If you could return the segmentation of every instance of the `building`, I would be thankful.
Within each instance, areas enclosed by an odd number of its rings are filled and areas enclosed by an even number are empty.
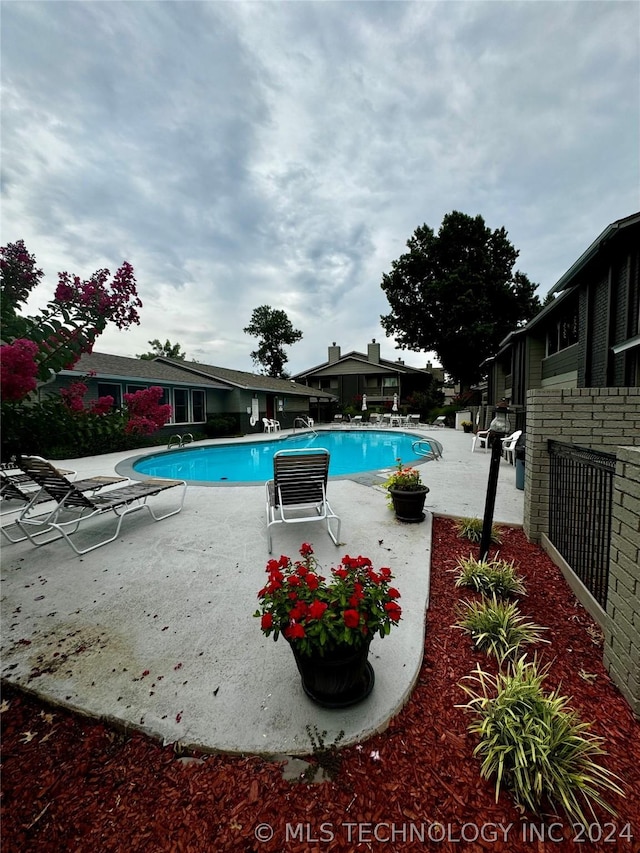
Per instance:
[[[441,384],[444,380],[443,368],[433,367],[430,363],[423,369],[408,366],[400,359],[393,362],[380,357],[380,344],[373,339],[367,346],[367,353],[351,351],[343,355],[340,346],[334,342],[328,348],[328,357],[325,362],[298,373],[293,377],[296,381],[334,396],[342,409],[351,406],[359,408],[364,394],[369,409],[391,408],[395,394],[401,404],[415,392],[430,392],[434,382]]]
[[[502,341],[499,351],[483,364],[486,371],[485,401],[490,408],[503,398],[509,399],[519,427],[526,426],[526,396],[528,391],[539,388],[597,388],[632,387],[640,385],[640,295],[639,272],[640,242],[640,213],[635,213],[608,226],[549,291],[554,299],[523,327],[512,332]]]
[[[296,417],[320,419],[333,401],[332,395],[286,379],[278,379],[206,364],[159,357],[150,361],[94,352],[82,355],[72,369],[62,370],[52,381],[40,387],[40,397],[68,386],[73,382],[82,379],[88,388],[85,400],[90,401],[102,396],[113,396],[116,407],[121,407],[125,395],[152,386],[160,386],[165,393],[161,402],[170,404],[173,410],[172,419],[163,430],[175,431],[177,427],[186,432],[201,432],[207,420],[216,415],[233,415],[236,419],[239,432],[247,433],[263,430],[262,417],[277,419],[283,428],[292,427]]]

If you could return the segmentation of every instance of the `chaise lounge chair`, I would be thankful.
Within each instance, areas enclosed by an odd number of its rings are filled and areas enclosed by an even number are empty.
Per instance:
[[[81,488],[81,484],[73,483],[57,471],[53,465],[39,457],[21,457],[20,467],[49,495],[57,502],[51,512],[43,516],[31,517],[23,513],[16,523],[35,545],[43,545],[63,537],[79,556],[117,539],[124,516],[141,509],[146,509],[156,522],[179,513],[183,507],[187,485],[185,481],[152,479],[128,483],[101,494],[89,494]],[[84,549],[79,549],[70,537],[84,521],[112,511],[118,519],[115,531],[112,535]],[[182,493],[178,508],[157,516],[148,503],[148,499],[166,490],[182,485]],[[35,542],[35,537],[48,531],[53,530],[61,534],[42,542]],[[93,478],[97,480],[106,478]]]
[[[20,512],[19,518],[1,528],[2,535],[10,542],[15,543],[24,541],[30,537],[26,534],[15,537],[8,530],[15,526],[20,530],[19,520],[31,516],[35,509],[43,504],[51,504],[56,499],[20,468],[13,464],[2,464],[0,472],[0,499],[2,507],[0,518]],[[127,478],[119,477],[95,477],[75,481],[76,471],[61,469],[54,469],[76,488],[83,492],[96,492],[109,485],[125,482]],[[52,528],[48,527],[39,531],[34,536],[41,535]],[[40,515],[51,515],[52,509],[39,512]]]
[[[266,483],[266,503],[268,546],[269,553],[272,553],[272,526],[281,523],[298,523],[316,521],[325,521],[329,535],[334,543],[338,546],[341,521],[329,505],[326,495],[330,456],[328,449],[316,448],[312,450],[284,450],[276,452],[273,457],[274,469],[274,478]],[[330,519],[337,519],[337,529],[335,535],[331,529]]]

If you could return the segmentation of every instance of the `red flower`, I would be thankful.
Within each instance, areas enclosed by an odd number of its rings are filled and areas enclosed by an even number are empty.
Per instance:
[[[401,595],[399,591],[395,588],[394,587],[390,587],[388,591],[389,598],[396,599],[400,597],[401,597]]]
[[[353,609],[348,610],[344,611],[343,616],[345,624],[348,628],[357,628],[359,624],[360,620],[360,616],[357,610]]]
[[[309,607],[308,612],[308,619],[310,620],[314,619],[317,620],[321,619],[328,606],[326,603],[316,600],[315,599]]]
[[[303,543],[300,548],[299,553],[305,558],[313,554],[313,550],[312,546],[308,543]]]
[[[262,630],[267,630],[273,627],[273,619],[271,613],[265,613],[261,619],[261,626]]]
[[[308,605],[302,601],[298,601],[293,609],[289,613],[290,620],[297,621],[303,618],[306,614],[308,609]]]
[[[308,587],[312,591],[317,589],[319,585],[319,578],[316,574],[312,573],[308,573],[305,579]]]
[[[305,637],[305,631],[303,626],[293,621],[284,631],[284,636],[288,639],[300,639]]]
[[[399,622],[402,612],[401,607],[394,602],[390,602],[385,604],[384,608],[392,622]]]

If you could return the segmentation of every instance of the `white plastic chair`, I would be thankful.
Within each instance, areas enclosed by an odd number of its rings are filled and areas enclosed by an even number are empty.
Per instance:
[[[502,440],[502,454],[505,459],[513,465],[515,464],[515,450],[518,440],[522,434],[522,430],[517,430]]]
[[[479,444],[480,448],[486,452],[488,448],[488,444],[489,430],[482,430],[473,435],[472,441],[471,452],[474,452],[476,444]]]
[[[264,430],[265,433],[274,432],[275,428],[271,420],[266,418],[262,418]]]

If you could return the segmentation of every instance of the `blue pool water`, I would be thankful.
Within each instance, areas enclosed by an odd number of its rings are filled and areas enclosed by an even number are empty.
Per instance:
[[[189,448],[169,451],[145,457],[135,462],[133,467],[137,473],[152,476],[216,483],[227,482],[264,482],[273,477],[273,455],[277,450],[314,447],[324,447],[330,451],[330,475],[337,476],[394,467],[399,457],[405,464],[420,461],[412,446],[419,437],[400,431],[367,429],[365,430],[328,431],[317,434],[294,435],[284,439]]]

